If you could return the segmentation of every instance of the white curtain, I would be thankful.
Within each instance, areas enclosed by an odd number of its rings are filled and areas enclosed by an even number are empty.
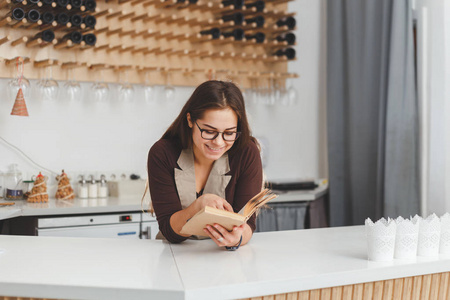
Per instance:
[[[421,192],[421,211],[424,216],[433,213],[440,215],[446,212],[450,212],[450,0],[413,0],[417,22],[417,45],[418,91],[420,114]]]

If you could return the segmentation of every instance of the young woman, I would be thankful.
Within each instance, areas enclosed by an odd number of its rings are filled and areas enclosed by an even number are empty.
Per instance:
[[[161,138],[150,149],[148,159],[148,169],[149,187],[153,206],[162,235],[170,242],[178,244],[190,237],[180,233],[182,226],[196,213],[206,206],[237,212],[255,195],[262,190],[262,165],[257,141],[251,135],[241,91],[233,83],[212,80],[204,83],[197,87],[175,120]],[[249,241],[255,229],[255,215],[242,225],[229,232],[217,223],[207,227],[203,230],[218,246],[236,249]]]

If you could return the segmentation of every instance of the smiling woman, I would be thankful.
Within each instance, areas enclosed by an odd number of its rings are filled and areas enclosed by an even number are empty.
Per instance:
[[[219,81],[208,81],[198,86],[177,117],[159,141],[154,144],[149,151],[148,162],[149,187],[152,201],[161,232],[160,236],[173,243],[181,242],[192,236],[187,236],[180,233],[182,227],[191,217],[206,206],[237,212],[255,195],[262,190],[262,167],[258,143],[251,135],[245,111],[245,106],[242,94],[238,87],[232,83]],[[255,229],[255,216],[244,224],[229,231],[217,224],[208,225],[203,231],[219,246],[234,250],[249,241]]]

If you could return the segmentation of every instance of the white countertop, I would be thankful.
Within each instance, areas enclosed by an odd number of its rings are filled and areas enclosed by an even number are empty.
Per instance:
[[[59,215],[82,214],[112,213],[116,212],[135,211],[141,211],[141,196],[126,196],[124,197],[114,197],[91,199],[86,199],[76,198],[72,200],[58,200],[51,197],[47,203],[29,203],[25,200],[16,200],[14,205],[10,206],[0,206],[0,220],[21,216],[38,216]],[[271,202],[289,202],[312,201],[320,197],[326,193],[328,189],[328,184],[323,182],[314,190],[309,191],[305,190],[284,192],[278,191],[273,191],[280,196]],[[144,209],[147,209],[148,204],[144,203]],[[1,202],[9,202],[2,199]]]
[[[234,252],[221,250],[210,240],[189,240],[180,244],[171,245],[166,242],[151,240],[135,240],[6,236],[0,236],[0,248],[5,250],[0,256],[0,289],[2,296],[85,299],[145,299],[230,299],[251,297],[397,278],[450,271],[450,256],[441,255],[433,258],[418,257],[409,261],[395,260],[388,263],[377,263],[366,260],[366,245],[363,226],[344,227],[260,233],[255,233],[249,244]]]

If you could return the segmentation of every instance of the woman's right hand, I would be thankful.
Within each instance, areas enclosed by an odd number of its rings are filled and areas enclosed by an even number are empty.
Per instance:
[[[195,204],[197,209],[198,212],[206,206],[209,206],[215,208],[233,212],[233,209],[231,205],[224,199],[214,194],[204,194],[195,200]]]

